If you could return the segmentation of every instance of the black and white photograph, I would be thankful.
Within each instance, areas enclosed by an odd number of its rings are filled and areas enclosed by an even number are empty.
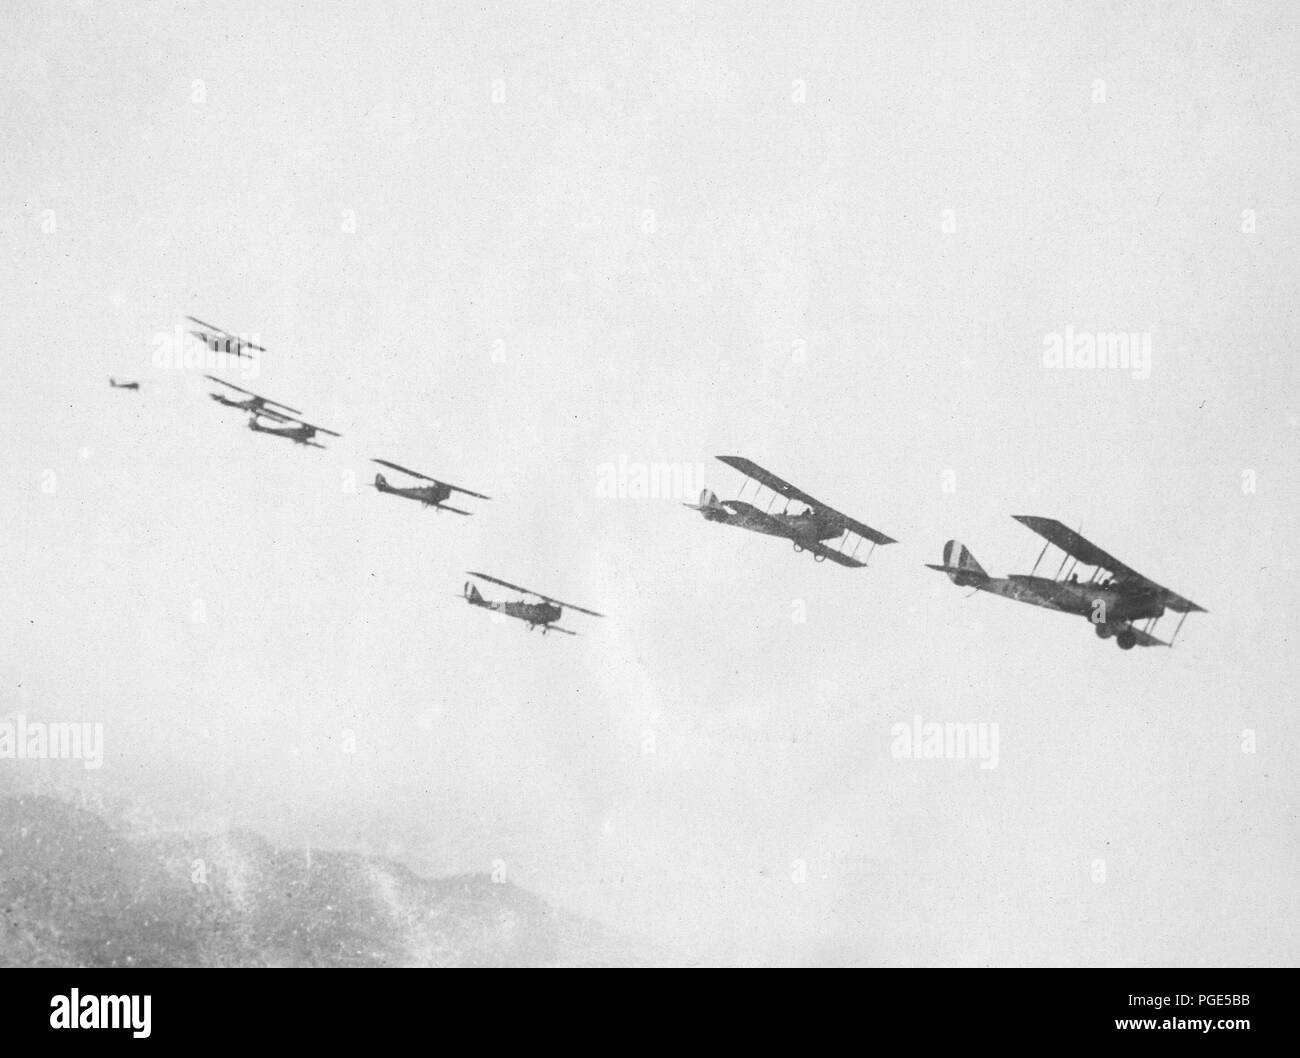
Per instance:
[[[0,358],[0,967],[118,972],[164,968],[760,968],[1201,970],[1293,967],[1300,956],[1297,646],[1300,6],[1290,2],[763,0],[378,2],[9,0],[0,12]],[[51,1030],[142,1026],[63,973]],[[1130,1015],[1228,1031],[1249,1007],[1132,1002]]]

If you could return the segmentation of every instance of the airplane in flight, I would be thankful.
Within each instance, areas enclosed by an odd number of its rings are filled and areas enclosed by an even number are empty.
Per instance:
[[[574,637],[579,634],[554,623],[561,619],[564,607],[595,617],[605,616],[594,611],[563,602],[483,573],[469,571],[468,575],[534,597],[541,601],[533,602],[526,600],[500,602],[485,599],[473,583],[467,581],[464,587],[464,597],[469,604],[496,612],[524,621],[530,631],[537,627],[541,627],[543,634],[554,630]]]
[[[245,340],[232,333],[191,316],[185,318],[200,326],[201,330],[191,328],[190,333],[205,343],[212,351],[249,359],[254,359],[251,355],[243,350],[250,349],[265,352],[264,347]]]
[[[1113,637],[1120,648],[1127,651],[1136,646],[1172,646],[1188,614],[1207,610],[1138,573],[1056,519],[1033,516],[1013,516],[1046,541],[1030,573],[991,578],[963,544],[951,539],[944,547],[943,564],[927,564],[929,568],[945,573],[958,587],[969,587],[1040,607],[1087,617],[1102,640]],[[1050,545],[1065,553],[1055,578],[1035,576],[1037,569]],[[1183,615],[1167,643],[1151,634],[1166,610]],[[1076,568],[1080,565],[1092,568],[1087,580],[1080,580]],[[1064,567],[1073,559],[1068,573]]]
[[[139,391],[141,384],[137,381],[119,381],[113,377],[109,377],[110,387],[127,390]]]
[[[205,374],[206,379],[245,395],[245,399],[231,398],[221,393],[208,393],[211,399],[225,406],[247,412],[258,412],[268,407],[294,415],[303,414],[299,410],[277,401],[264,397],[214,376]]]
[[[371,459],[375,463],[431,483],[427,485],[420,485],[407,487],[390,485],[382,473],[376,474],[373,486],[378,491],[418,501],[424,506],[468,516],[470,512],[447,505],[445,501],[455,492],[489,501],[490,497],[447,483],[382,459]]]
[[[324,449],[323,445],[316,443],[313,439],[318,433],[340,438],[338,433],[274,411],[266,406],[253,412],[248,423],[248,429],[274,436],[287,438],[297,444]],[[262,425],[260,419],[263,417],[284,425],[280,427]]]
[[[732,467],[756,483],[754,500],[764,486],[773,493],[765,509],[743,499],[744,485],[736,499],[721,502],[708,488],[702,491],[699,504],[684,504],[688,509],[699,511],[708,520],[790,540],[796,552],[809,551],[818,563],[829,559],[838,564],[852,568],[865,567],[876,546],[897,542],[892,538],[837,511],[749,460],[738,456],[716,456],[718,460]],[[870,541],[871,547],[862,561],[855,557],[863,540]],[[773,513],[772,508],[779,496],[785,499],[783,510]],[[845,552],[849,539],[857,537],[852,552]],[[791,502],[801,505],[803,509],[794,513],[789,512]],[[839,540],[839,548],[828,547],[825,542]]]

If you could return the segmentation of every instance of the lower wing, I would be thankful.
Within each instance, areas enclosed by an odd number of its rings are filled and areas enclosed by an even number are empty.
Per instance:
[[[866,563],[843,553],[827,547],[821,542],[802,545],[805,549],[817,556],[827,559],[849,568],[863,568]]]
[[[1137,645],[1145,647],[1163,646],[1167,648],[1170,644],[1150,634],[1139,629],[1130,623],[1127,630],[1136,637],[1136,641]]]

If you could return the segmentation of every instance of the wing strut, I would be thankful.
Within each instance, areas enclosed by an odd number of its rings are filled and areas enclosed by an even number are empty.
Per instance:
[[[1047,550],[1050,545],[1050,541],[1046,541],[1031,571],[1030,576],[1033,576],[1046,553]]]
[[[1063,549],[1063,558],[1055,579],[1060,581],[1062,571],[1063,571],[1068,560],[1072,557],[1069,552]],[[1076,533],[1081,533],[1081,524],[1080,526]]]
[[[1184,611],[1169,642],[1171,647],[1172,647],[1177,638],[1182,626],[1190,611]]]

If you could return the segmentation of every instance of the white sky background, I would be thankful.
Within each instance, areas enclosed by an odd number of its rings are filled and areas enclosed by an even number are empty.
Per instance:
[[[1300,13],[1293,4],[719,5],[273,5],[8,4],[0,17],[3,436],[0,711],[105,723],[105,768],[46,764],[39,776],[133,799],[175,825],[252,825],[278,840],[388,853],[430,874],[507,865],[511,879],[566,907],[699,958],[754,962],[1195,964],[1295,962],[1299,922],[1295,770],[1297,149]],[[1039,546],[1018,513],[1060,517],[1136,568],[1212,611],[1188,621],[1176,651],[1118,651],[1079,620],[962,592],[922,566],[957,536],[993,574],[1029,570]],[[673,501],[598,497],[598,467],[608,461],[708,463],[708,482],[726,499],[741,483],[713,454],[743,454],[898,539],[861,572],[814,564],[782,542],[706,524]],[[254,435],[206,398],[201,372],[154,369],[155,340],[189,313],[256,336],[268,349],[250,386],[345,434],[324,453]],[[454,601],[472,567],[609,614],[565,617],[585,638],[539,637]],[[1152,332],[1152,377],[1045,370],[1043,337],[1065,329]],[[1000,765],[892,759],[890,726],[912,718],[999,723]],[[367,481],[377,455],[494,496],[464,520],[343,485],[346,470]],[[142,379],[141,395],[108,390],[106,375]]]

